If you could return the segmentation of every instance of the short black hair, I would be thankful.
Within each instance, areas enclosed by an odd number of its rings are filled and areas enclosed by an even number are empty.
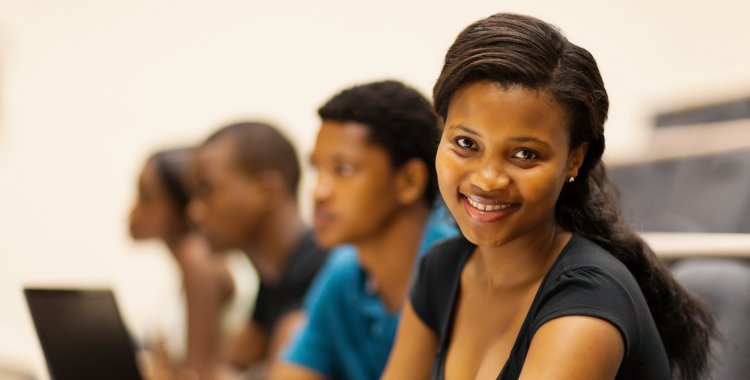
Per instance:
[[[246,121],[231,124],[221,128],[209,136],[202,145],[203,146],[215,141],[226,137],[231,141],[235,148],[236,163],[250,176],[269,170],[280,173],[285,182],[290,195],[296,198],[300,177],[300,166],[296,152],[291,142],[274,125],[255,121]]]
[[[323,120],[360,123],[369,128],[369,142],[382,146],[388,152],[392,165],[397,168],[413,158],[421,160],[425,163],[429,171],[428,184],[422,197],[431,207],[437,195],[437,176],[435,168],[435,157],[440,135],[437,118],[429,101],[416,90],[398,81],[388,80],[354,86],[341,91],[319,108],[318,113]]]

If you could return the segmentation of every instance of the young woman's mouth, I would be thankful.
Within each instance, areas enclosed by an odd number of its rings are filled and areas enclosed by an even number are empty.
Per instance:
[[[462,194],[462,202],[466,211],[471,218],[482,223],[490,223],[502,219],[516,210],[521,205],[518,203],[510,202],[494,199]]]

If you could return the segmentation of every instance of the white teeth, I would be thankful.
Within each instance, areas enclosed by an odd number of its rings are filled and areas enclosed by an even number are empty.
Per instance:
[[[508,208],[512,205],[509,204],[505,204],[499,205],[500,204],[491,205],[483,204],[475,201],[470,198],[467,197],[466,199],[471,206],[481,211],[497,211]]]

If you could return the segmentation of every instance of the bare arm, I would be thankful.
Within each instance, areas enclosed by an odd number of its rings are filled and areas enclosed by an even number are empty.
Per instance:
[[[257,363],[265,358],[268,350],[268,337],[265,331],[260,325],[253,321],[249,321],[235,336],[229,338],[223,349],[223,359],[237,369],[246,369]]]
[[[214,256],[209,250],[206,243],[188,237],[183,245],[181,262],[187,305],[187,349],[186,366],[198,374],[202,378],[212,378],[218,365],[221,334],[221,314],[226,302],[230,299],[234,289],[230,274],[223,258]]]
[[[417,379],[427,379],[430,375],[433,363],[434,354],[438,346],[438,339],[434,332],[421,321],[412,308],[411,303],[408,299],[403,308],[395,343],[382,378],[386,380]]]
[[[290,341],[294,333],[305,321],[305,313],[300,310],[287,313],[281,318],[276,327],[274,335],[271,339],[269,350],[269,359],[272,364],[279,362],[281,356],[284,350]]]
[[[293,333],[305,323],[306,317],[304,311],[298,311],[290,313],[282,319],[277,328],[277,333],[271,350],[276,353],[271,355],[274,359],[268,378],[270,380],[325,380],[325,376],[308,368],[283,361],[281,357],[285,348],[290,342]]]
[[[534,335],[520,376],[520,380],[543,379],[565,380],[570,379],[614,379],[624,355],[624,341],[618,329],[607,321],[598,318],[582,316],[567,316],[551,320],[544,324]]]
[[[268,379],[271,380],[324,380],[327,378],[321,374],[304,367],[284,362],[279,362],[271,369]]]
[[[230,363],[234,368],[245,370],[263,360],[267,360],[270,368],[274,367],[292,335],[294,331],[304,320],[304,314],[300,311],[294,311],[283,316],[276,326],[274,335],[269,337],[264,330],[257,323],[250,321],[237,335],[227,342],[224,353],[225,361]]]

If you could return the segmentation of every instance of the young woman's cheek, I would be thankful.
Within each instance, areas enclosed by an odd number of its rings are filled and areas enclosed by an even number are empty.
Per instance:
[[[553,167],[545,166],[538,166],[538,167],[523,170],[525,178],[525,186],[519,186],[522,196],[542,200],[547,199],[551,203],[555,203],[561,189],[558,179],[558,175]]]
[[[457,164],[455,161],[454,153],[447,147],[440,145],[436,157],[436,169],[438,177],[438,181],[439,185],[446,185],[452,181],[455,174]]]

